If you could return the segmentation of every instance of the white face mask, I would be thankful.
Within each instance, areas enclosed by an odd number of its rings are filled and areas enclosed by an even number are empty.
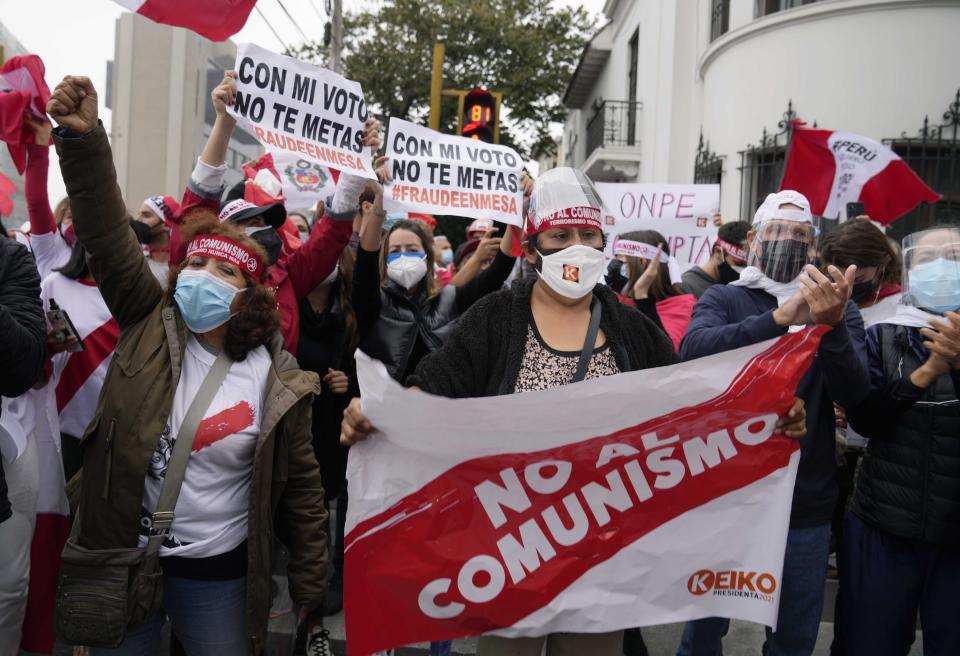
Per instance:
[[[395,253],[387,256],[387,275],[390,280],[409,290],[416,286],[425,276],[427,272],[426,256],[422,253]]]
[[[562,296],[573,299],[579,299],[592,292],[593,288],[602,280],[605,269],[605,259],[602,251],[585,245],[575,245],[549,255],[544,255],[539,252],[542,262],[538,273],[548,286]]]

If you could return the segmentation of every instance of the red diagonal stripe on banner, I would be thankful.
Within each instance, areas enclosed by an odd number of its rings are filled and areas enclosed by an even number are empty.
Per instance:
[[[457,465],[382,513],[358,523],[347,537],[345,603],[349,653],[366,654],[404,644],[474,635],[510,626],[548,603],[582,575],[659,526],[718,497],[751,484],[786,466],[798,443],[777,436],[752,446],[733,439],[734,427],[740,427],[746,440],[763,426],[757,417],[782,415],[791,405],[796,385],[809,366],[825,328],[787,335],[745,365],[724,394],[702,404],[682,409],[615,433],[540,452],[504,454],[473,459]],[[533,522],[547,537],[557,553],[515,584],[507,572],[503,589],[489,602],[476,603],[466,600],[457,586],[461,567],[474,556],[487,555],[503,564],[497,542],[509,534],[520,540],[520,528]],[[531,503],[523,512],[505,511],[506,523],[496,529],[476,496],[475,487],[486,480],[503,486],[502,471],[511,469],[522,482],[527,465],[548,461],[572,462],[570,477],[561,488],[549,494],[538,494],[524,484]],[[693,474],[684,457],[686,443],[729,429],[737,454]],[[611,478],[621,480],[632,505],[622,511],[608,507],[610,519],[600,526],[584,497],[583,487],[592,483],[614,488]],[[576,525],[564,499],[581,508],[588,524],[584,536],[563,547],[545,523],[544,512],[553,509],[565,530]],[[421,612],[419,598],[426,584],[439,579],[450,579],[449,588],[432,597],[439,607],[463,604],[463,610],[450,619],[434,619]],[[598,469],[595,465],[602,446],[613,443],[631,446],[639,454],[616,458]],[[646,455],[667,449],[669,454],[650,465]],[[655,432],[662,444],[645,446],[643,436]],[[489,583],[490,575],[482,573],[472,579],[479,588]],[[374,623],[367,621],[374,609],[379,620]],[[551,477],[549,465],[542,475]]]
[[[115,349],[119,338],[119,328],[115,320],[111,319],[89,334],[81,341],[86,349],[75,353],[71,353],[55,390],[58,414],[60,413],[90,376]]]

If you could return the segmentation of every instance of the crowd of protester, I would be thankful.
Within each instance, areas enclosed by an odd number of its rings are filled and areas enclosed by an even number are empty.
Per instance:
[[[773,656],[810,655],[818,639],[830,553],[835,553],[839,580],[832,654],[907,654],[919,614],[925,655],[960,654],[960,630],[953,597],[960,575],[960,226],[940,223],[895,244],[867,217],[852,218],[822,236],[804,195],[789,190],[770,195],[750,220],[724,222],[707,261],[682,273],[663,234],[648,230],[623,233],[609,245],[598,215],[571,222],[566,209],[603,206],[591,181],[580,171],[562,166],[523,180],[525,226],[520,235],[483,220],[461,222],[461,234],[440,234],[432,216],[388,216],[382,207],[389,162],[376,160],[379,183],[343,173],[332,196],[311,209],[291,208],[252,178],[227,189],[225,159],[235,123],[226,109],[235,101],[235,74],[229,72],[211,96],[216,121],[179,202],[159,188],[132,213],[120,190],[95,90],[87,78],[65,77],[47,105],[53,123],[32,119],[25,188],[30,220],[29,238],[0,238],[0,545],[0,655],[16,654],[19,646],[50,654],[58,625],[89,636],[120,635],[115,645],[89,647],[89,654],[157,654],[163,625],[171,624],[175,651],[195,655],[260,653],[266,646],[276,539],[286,549],[289,593],[298,610],[302,650],[313,656],[331,653],[323,618],[342,610],[347,453],[352,443],[377,436],[362,412],[354,356],[358,349],[383,362],[393,380],[450,399],[515,394],[676,363],[764,342],[813,323],[830,327],[777,432],[800,441],[801,454],[790,516],[776,632],[768,629],[763,653]],[[483,636],[480,655],[646,654],[641,632],[631,629],[603,634],[560,634],[518,639]],[[116,562],[156,555],[126,613],[115,617],[95,600],[128,593],[125,583],[87,566],[97,550],[110,550]],[[677,656],[719,656],[730,620],[708,617],[686,623]],[[68,195],[52,211],[46,192],[49,146],[54,144]],[[380,148],[380,124],[370,118],[362,142],[375,154]],[[450,654],[450,642],[436,642],[431,654]]]

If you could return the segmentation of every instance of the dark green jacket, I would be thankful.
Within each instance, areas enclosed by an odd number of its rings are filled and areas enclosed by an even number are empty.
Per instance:
[[[186,345],[186,329],[179,312],[152,275],[131,228],[117,182],[107,136],[102,125],[82,136],[57,132],[55,142],[74,219],[74,230],[88,252],[88,263],[104,299],[122,332],[106,377],[95,416],[83,438],[83,472],[80,500],[83,516],[80,542],[84,547],[100,549],[137,546],[139,514],[148,467],[171,410]],[[268,346],[272,359],[251,480],[248,536],[247,629],[251,654],[263,650],[271,599],[272,545],[275,522],[290,553],[289,582],[292,600],[310,608],[322,603],[329,556],[320,472],[311,443],[311,408],[313,395],[321,390],[316,374],[300,371],[294,358],[284,351],[278,333]]]

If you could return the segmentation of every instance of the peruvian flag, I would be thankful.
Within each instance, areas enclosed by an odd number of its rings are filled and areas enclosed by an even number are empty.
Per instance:
[[[364,655],[412,643],[491,633],[508,637],[539,636],[557,632],[594,633],[718,616],[776,625],[793,488],[800,455],[799,443],[776,433],[777,420],[791,408],[797,384],[810,365],[826,327],[811,328],[767,342],[681,364],[586,381],[553,389],[499,397],[448,399],[400,388],[377,362],[358,351],[357,362],[364,412],[379,432],[351,448],[348,466],[350,505],[346,520],[344,605],[349,656]]]
[[[61,449],[60,425],[56,410],[54,392],[50,384],[41,389],[30,391],[36,410],[36,427],[35,431],[38,471],[38,491],[35,528],[31,544],[30,577],[26,610],[22,627],[21,648],[26,652],[52,654],[55,634],[53,620],[61,553],[71,528],[70,510],[66,494]]]
[[[257,0],[113,0],[122,6],[158,23],[189,29],[213,41],[224,41],[242,29],[255,5]]]
[[[809,200],[813,214],[830,218],[839,217],[847,202],[863,202],[867,216],[885,225],[889,224],[922,202],[933,203],[941,197],[923,182],[900,157],[887,147],[871,139],[846,132],[798,127],[794,131],[783,178],[779,189],[792,189],[803,193]]]
[[[29,114],[35,118],[46,121],[47,117],[45,109],[50,96],[49,89],[44,79],[45,67],[40,57],[33,55],[12,57],[0,67],[0,141],[5,142],[18,173],[23,174],[26,166],[27,146],[34,143],[34,134],[23,118]]]

